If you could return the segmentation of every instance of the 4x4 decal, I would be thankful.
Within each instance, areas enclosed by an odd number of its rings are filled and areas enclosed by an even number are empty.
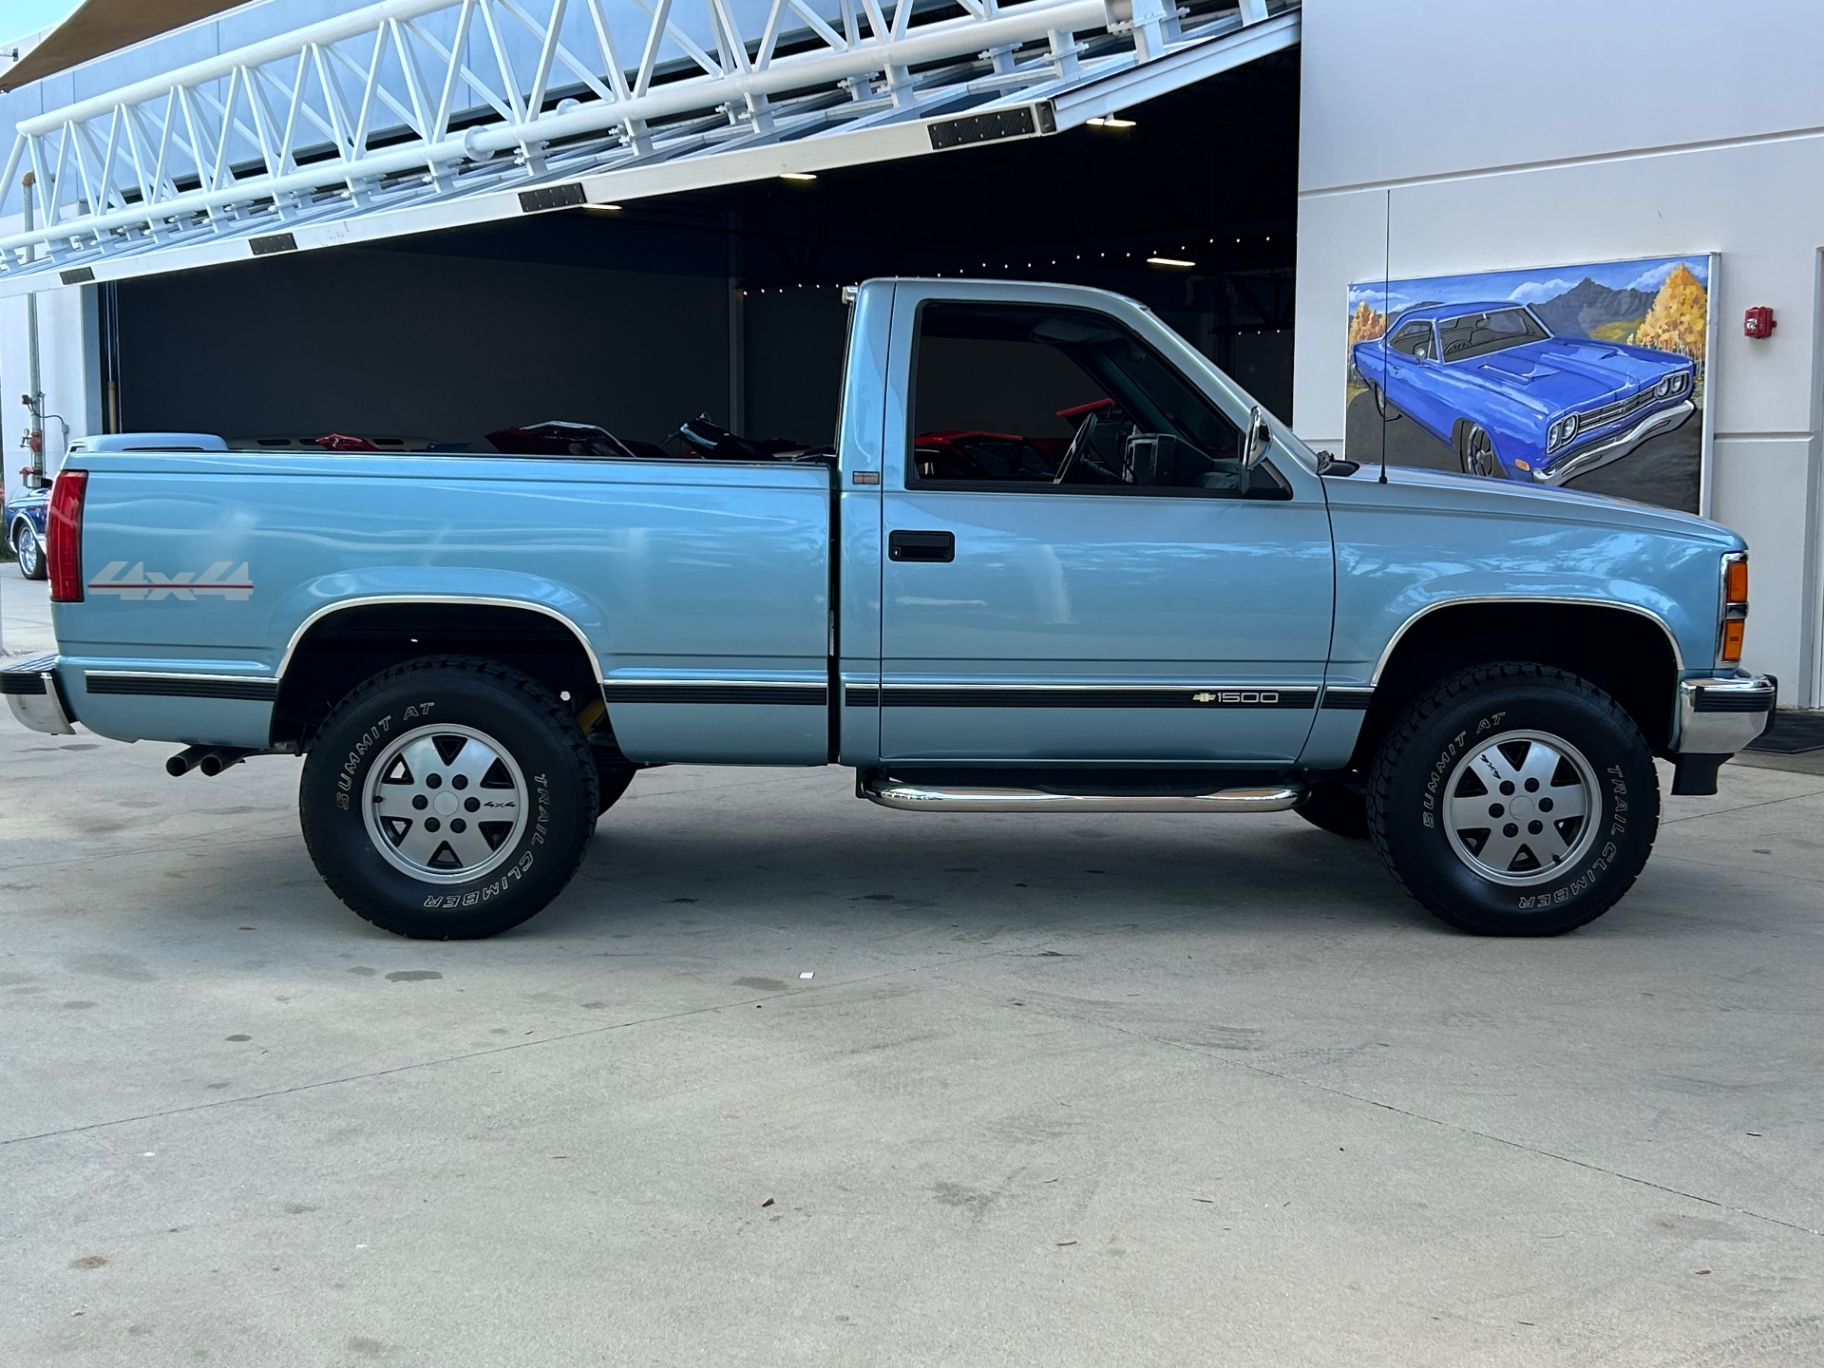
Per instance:
[[[170,574],[146,570],[142,562],[111,561],[86,585],[90,593],[112,594],[130,602],[171,598],[191,601],[206,595],[237,601],[249,599],[254,588],[247,563],[215,562],[202,572],[189,571]]]

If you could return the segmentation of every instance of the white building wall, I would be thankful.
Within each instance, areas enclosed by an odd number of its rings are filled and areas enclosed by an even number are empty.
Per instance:
[[[1824,7],[1811,0],[1763,0],[1752,6],[1719,6],[1711,0],[1532,0],[1524,5],[1478,0],[1305,0],[1294,424],[1313,443],[1340,451],[1344,434],[1347,288],[1351,282],[1716,251],[1707,385],[1716,434],[1708,513],[1742,533],[1753,547],[1753,607],[1747,663],[1780,674],[1788,700],[1824,704],[1818,660],[1820,246],[1824,248],[1824,86],[1814,74],[1824,44]],[[1772,305],[1779,327],[1766,342],[1743,337],[1744,308]]]
[[[68,438],[102,431],[102,391],[95,287],[58,287],[39,294],[40,382],[44,392],[46,413],[63,419],[46,418],[45,469],[54,474],[62,459]],[[20,401],[29,388],[29,355],[26,298],[0,299],[0,460],[4,466],[5,491],[10,499],[22,488],[21,470],[30,463],[30,451],[22,444],[29,425],[29,413]]]

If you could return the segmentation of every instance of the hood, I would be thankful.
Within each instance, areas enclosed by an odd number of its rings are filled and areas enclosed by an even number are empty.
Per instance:
[[[1589,340],[1556,338],[1511,348],[1468,361],[1446,364],[1480,375],[1519,398],[1543,408],[1581,407],[1627,394],[1687,364],[1674,357],[1663,357],[1615,344]]]
[[[1379,467],[1365,463],[1354,476],[1324,480],[1331,504],[1367,507],[1392,504],[1473,515],[1495,515],[1519,520],[1568,522],[1680,537],[1714,544],[1724,550],[1745,548],[1742,537],[1721,524],[1689,514],[1624,499],[1560,488],[1534,487],[1517,482],[1406,467],[1388,466],[1386,486],[1379,485]]]

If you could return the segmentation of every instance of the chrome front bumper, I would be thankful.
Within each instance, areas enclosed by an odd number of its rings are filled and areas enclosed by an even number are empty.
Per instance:
[[[44,655],[0,667],[0,687],[15,718],[29,729],[52,735],[73,735],[74,728],[54,672],[57,656]]]
[[[1777,682],[1770,677],[1742,674],[1685,680],[1680,683],[1678,697],[1678,729],[1672,750],[1681,755],[1734,755],[1765,731],[1777,702]]]
[[[1677,429],[1695,412],[1695,405],[1690,399],[1676,405],[1651,413],[1632,428],[1562,459],[1559,464],[1533,470],[1532,475],[1536,482],[1554,486],[1622,459],[1646,441]]]
[[[1685,680],[1678,685],[1677,732],[1670,748],[1676,760],[1672,794],[1705,796],[1717,793],[1717,772],[1722,764],[1766,731],[1777,705],[1778,683],[1773,677],[1738,674]]]

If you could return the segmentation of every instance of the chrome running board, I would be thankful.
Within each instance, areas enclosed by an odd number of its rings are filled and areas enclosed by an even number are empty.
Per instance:
[[[1305,796],[1303,785],[1237,788],[1184,794],[1069,793],[1030,788],[975,786],[898,781],[875,773],[858,776],[858,794],[877,804],[897,810],[947,812],[1180,813],[1193,812],[1210,813],[1275,812],[1293,809]]]

